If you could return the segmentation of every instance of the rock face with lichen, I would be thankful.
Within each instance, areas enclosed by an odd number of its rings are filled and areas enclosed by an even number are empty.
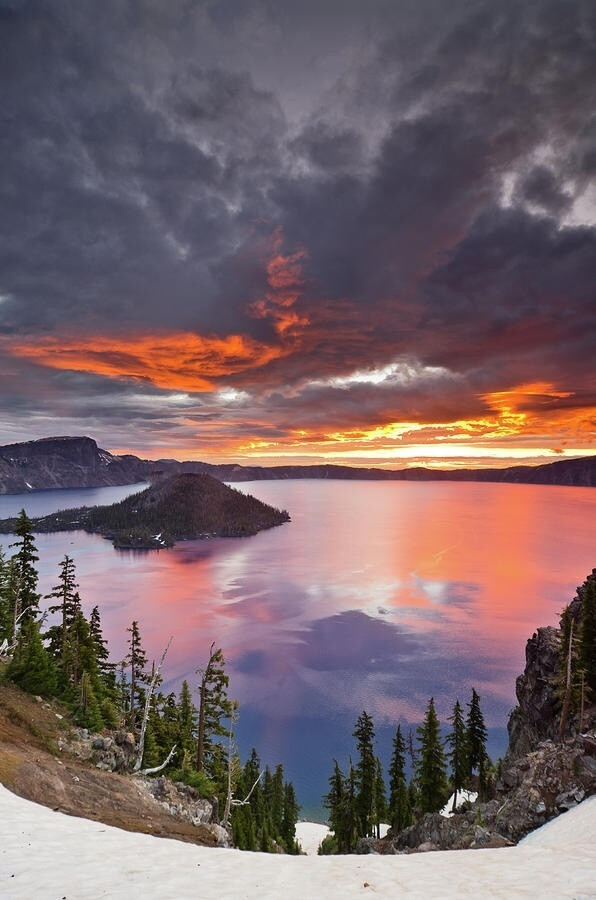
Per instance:
[[[596,791],[596,731],[568,739],[561,744],[546,740],[530,753],[512,760],[505,766],[495,787],[495,797],[488,802],[475,804],[467,810],[447,818],[437,813],[426,814],[419,821],[395,835],[390,831],[387,838],[381,841],[365,840],[358,849],[362,852],[392,853],[452,849],[499,847],[514,844],[526,835],[558,815],[572,808]]]
[[[543,627],[538,629],[528,641],[526,647],[526,664],[524,673],[516,679],[516,694],[519,705],[513,710],[508,723],[509,743],[508,758],[514,759],[531,751],[541,741],[555,738],[558,724],[557,716],[560,704],[556,694],[555,680],[558,672],[561,643],[560,630],[553,627]]]

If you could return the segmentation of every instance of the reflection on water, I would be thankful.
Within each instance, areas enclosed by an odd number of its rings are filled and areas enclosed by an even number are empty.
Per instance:
[[[537,626],[557,622],[558,613],[595,563],[591,543],[596,512],[596,492],[589,489],[515,485],[314,481],[277,481],[241,485],[243,489],[292,514],[292,522],[250,538],[190,542],[159,552],[117,552],[103,539],[79,533],[37,536],[43,591],[55,584],[59,560],[67,553],[75,558],[81,593],[87,609],[98,603],[114,659],[124,656],[126,627],[137,618],[148,653],[157,658],[171,633],[175,636],[167,660],[166,689],[177,688],[184,677],[195,683],[194,668],[203,664],[213,640],[224,648],[234,695],[242,703],[238,737],[244,754],[255,744],[268,762],[282,761],[305,806],[318,805],[334,756],[344,761],[352,748],[351,730],[356,717],[365,707],[378,725],[381,756],[388,760],[391,735],[398,720],[404,725],[418,721],[431,694],[444,721],[456,697],[466,702],[473,684],[481,695],[496,754],[503,752],[506,715],[514,703],[514,681],[523,666],[525,642]],[[35,515],[26,497],[9,499]],[[6,498],[0,498],[0,517],[5,514]],[[81,490],[70,503],[83,504]]]

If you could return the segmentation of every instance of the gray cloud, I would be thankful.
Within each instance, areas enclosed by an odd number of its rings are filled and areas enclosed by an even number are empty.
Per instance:
[[[192,393],[187,421],[227,419],[239,433],[286,434],[292,424],[384,422],[415,415],[428,422],[482,412],[481,395],[529,380],[553,382],[588,404],[594,401],[591,374],[596,212],[587,193],[596,160],[593,88],[596,78],[596,11],[588,0],[417,2],[246,3],[240,0],[130,4],[108,0],[102,4],[33,1],[0,4],[0,137],[2,233],[0,244],[0,332],[6,347],[50,335],[114,335],[177,331],[208,335],[244,334],[283,351],[263,366],[222,376],[220,382],[248,388],[251,399],[229,410]],[[2,404],[7,413],[39,409],[35,391],[42,380],[46,412],[75,421],[84,406],[89,424],[113,434],[116,420],[143,421],[149,413],[130,382],[44,369],[4,354]],[[255,302],[273,303],[267,265],[274,253],[301,254],[293,312],[305,324],[292,344],[271,313],[255,314]],[[444,371],[408,384],[333,386],[324,380],[358,369],[386,365],[399,358]],[[181,435],[176,408],[156,413],[155,426]],[[168,393],[145,384],[143,394],[160,402]]]

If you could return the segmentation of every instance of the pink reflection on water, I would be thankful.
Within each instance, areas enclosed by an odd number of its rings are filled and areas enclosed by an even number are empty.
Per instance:
[[[525,641],[539,625],[556,623],[560,611],[593,565],[593,523],[596,519],[596,492],[586,489],[510,485],[299,481],[256,483],[242,488],[291,513],[293,522],[248,539],[184,543],[168,551],[145,553],[117,552],[103,539],[82,534],[38,536],[43,591],[55,584],[59,561],[66,552],[73,556],[86,609],[98,604],[114,660],[125,656],[126,628],[137,618],[150,657],[158,658],[170,635],[174,636],[166,667],[166,689],[177,688],[184,677],[196,685],[195,668],[204,664],[212,640],[222,646],[229,664],[233,696],[274,716],[323,715],[331,709],[362,710],[390,718],[418,718],[432,692],[444,717],[456,694],[464,698],[473,683],[487,700],[488,721],[503,724],[505,712],[514,702],[514,679],[523,666]]]

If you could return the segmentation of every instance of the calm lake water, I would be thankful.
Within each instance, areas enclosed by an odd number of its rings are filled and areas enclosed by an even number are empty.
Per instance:
[[[467,703],[473,685],[480,693],[494,758],[505,752],[507,714],[515,703],[515,677],[523,670],[525,642],[538,626],[557,623],[560,611],[595,564],[596,490],[566,487],[446,483],[404,483],[297,480],[242,484],[241,489],[290,512],[292,522],[250,538],[183,543],[170,550],[146,552],[116,551],[107,540],[80,532],[37,536],[41,590],[47,593],[56,582],[59,562],[67,552],[75,560],[80,591],[87,612],[98,603],[113,660],[125,655],[126,627],[137,618],[149,656],[158,658],[170,635],[175,636],[165,666],[165,690],[177,689],[184,677],[196,685],[195,668],[205,663],[212,640],[223,648],[231,678],[231,695],[240,700],[239,747],[244,757],[254,744],[265,762],[282,762],[287,776],[293,780],[305,815],[318,817],[334,756],[344,765],[353,749],[352,731],[356,717],[364,708],[374,717],[380,758],[387,764],[397,721],[406,729],[419,722],[431,694],[444,722],[456,698]],[[113,502],[134,490],[130,487],[46,492],[0,498],[0,518],[24,508],[32,516],[75,505]],[[0,536],[5,548],[13,538]]]

